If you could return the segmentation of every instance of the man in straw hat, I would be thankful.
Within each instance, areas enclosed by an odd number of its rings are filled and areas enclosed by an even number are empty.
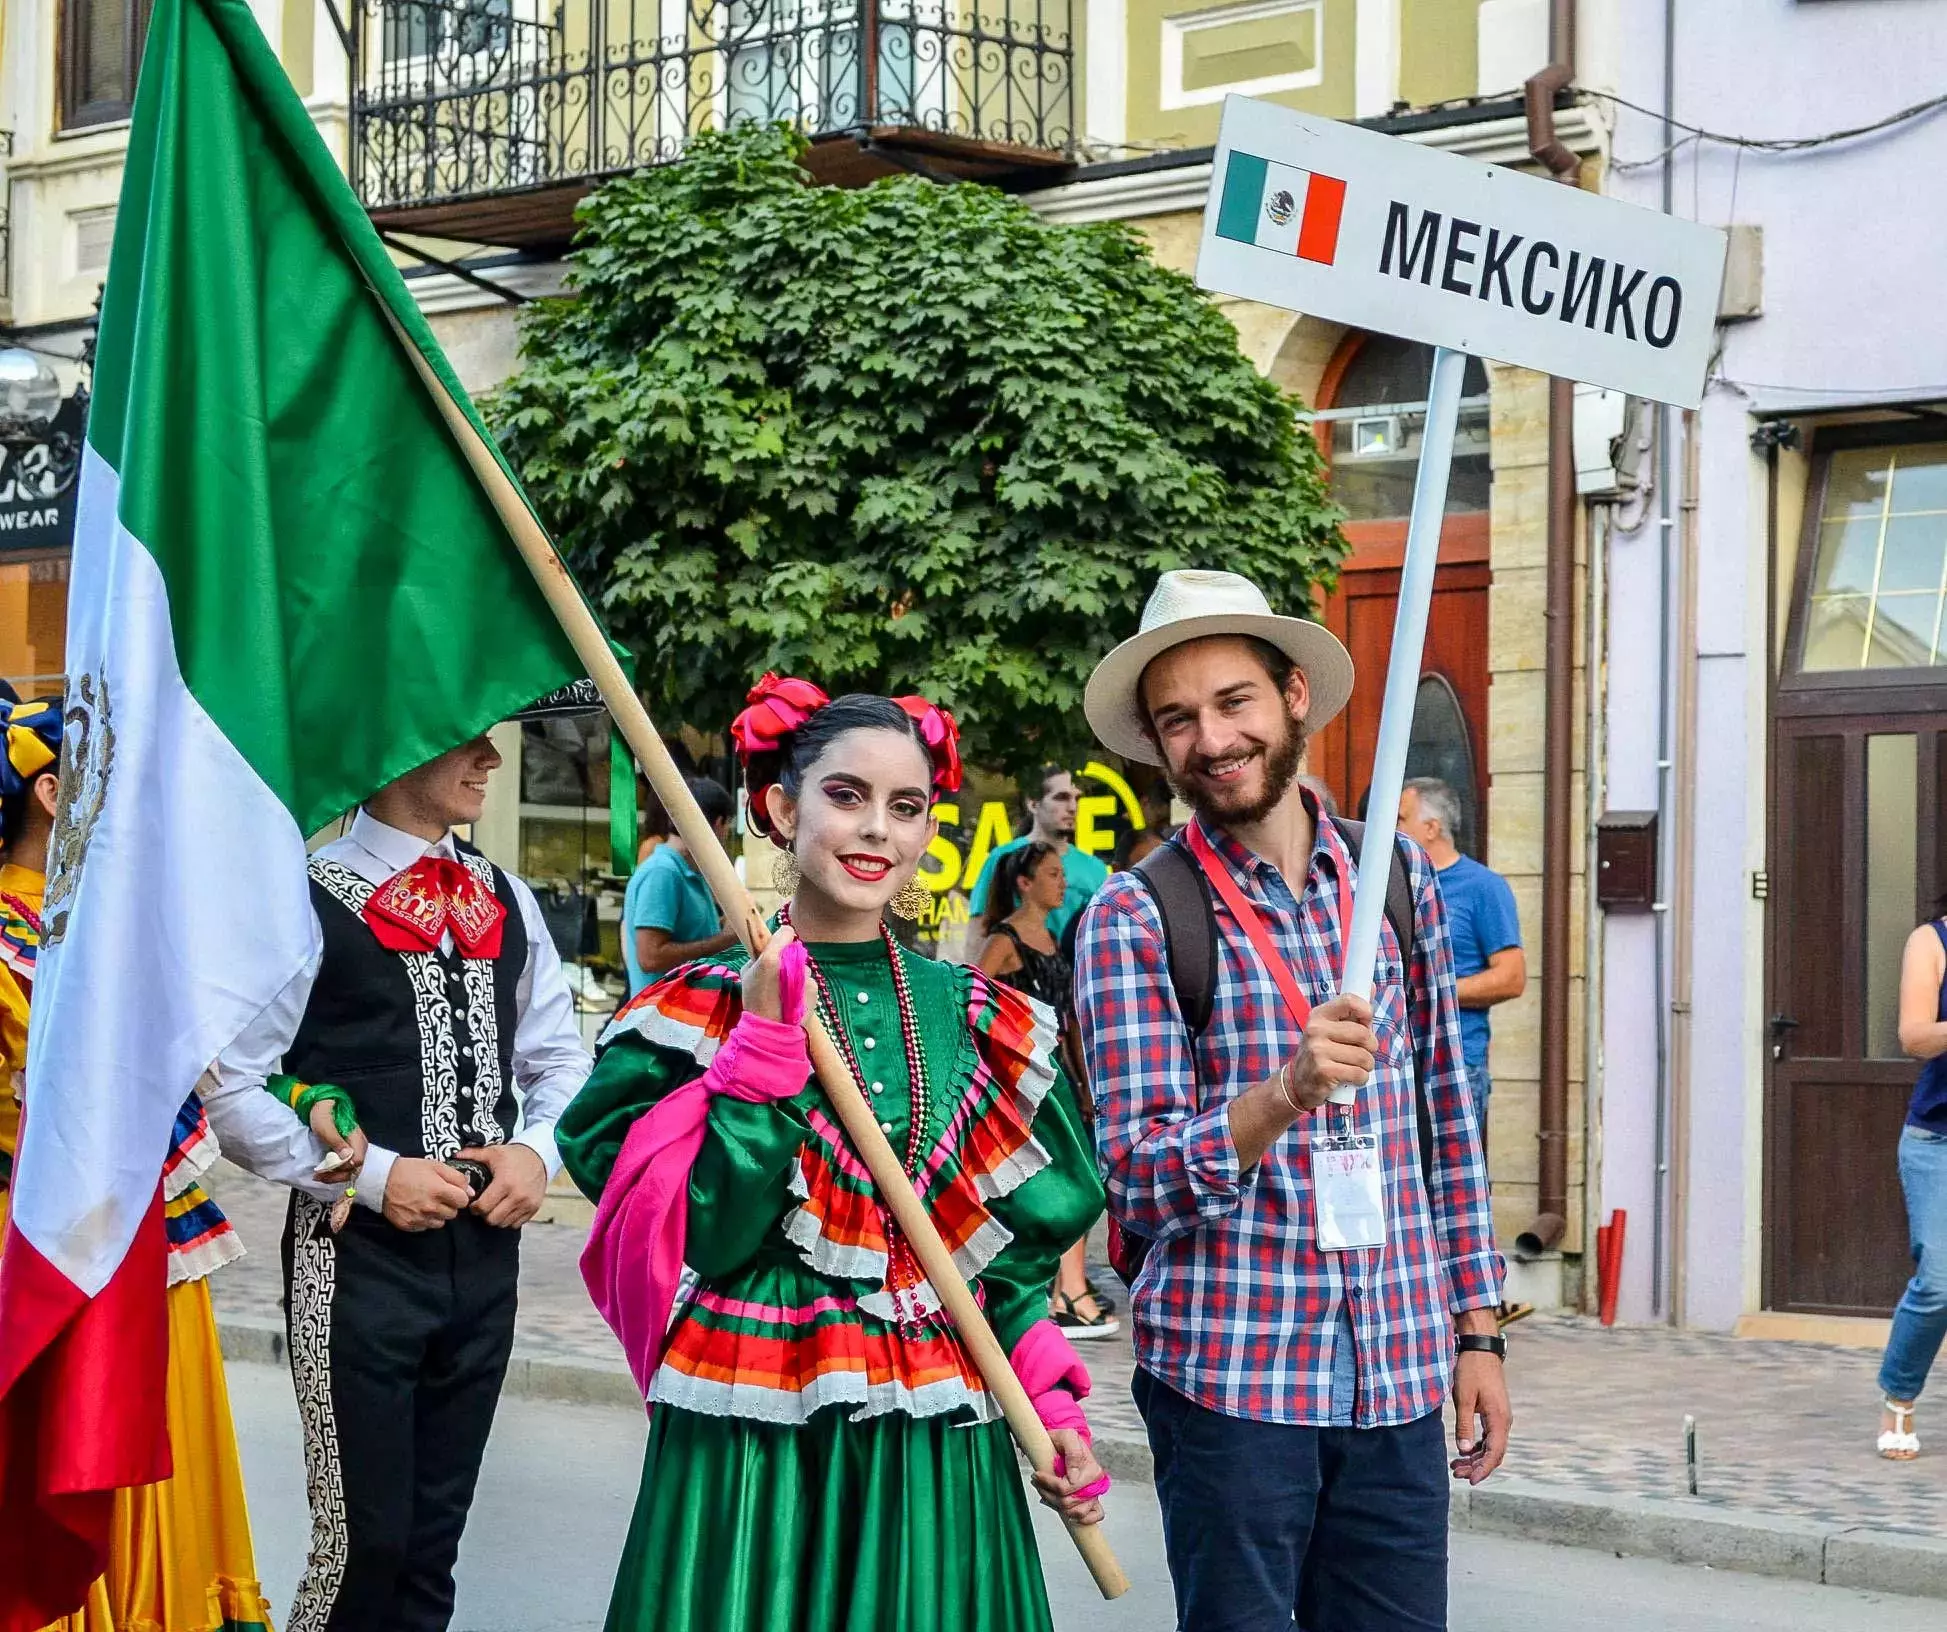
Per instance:
[[[1511,1419],[1494,1314],[1501,1288],[1481,1147],[1464,1076],[1450,956],[1434,871],[1417,847],[1402,845],[1394,877],[1369,882],[1389,895],[1372,1003],[1340,993],[1357,866],[1356,830],[1325,815],[1299,778],[1307,736],[1345,707],[1354,682],[1348,653],[1317,623],[1274,614],[1256,585],[1230,572],[1164,573],[1144,610],[1140,631],[1101,661],[1087,687],[1085,711],[1102,744],[1128,759],[1159,765],[1196,816],[1177,837],[1097,894],[1079,934],[1079,1010],[1113,1215],[1145,1255],[1134,1293],[1136,1399],[1148,1427],[1182,1632],[1286,1632],[1400,1632],[1446,1626],[1447,1486],[1441,1409],[1452,1386],[1458,1422],[1452,1477],[1479,1483],[1503,1460]],[[1338,1087],[1357,1089],[1352,1105],[1327,1105]]]

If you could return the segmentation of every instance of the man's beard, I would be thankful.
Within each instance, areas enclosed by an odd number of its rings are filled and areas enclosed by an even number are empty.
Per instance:
[[[1193,772],[1181,778],[1171,773],[1167,779],[1178,796],[1209,823],[1225,828],[1248,827],[1262,821],[1283,801],[1298,773],[1309,734],[1304,723],[1289,719],[1283,738],[1262,750],[1264,767],[1263,791],[1252,800],[1209,785]]]

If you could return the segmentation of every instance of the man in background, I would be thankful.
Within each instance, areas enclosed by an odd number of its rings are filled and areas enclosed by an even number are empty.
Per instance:
[[[1439,778],[1412,778],[1403,786],[1398,829],[1422,846],[1435,866],[1450,925],[1465,1073],[1484,1142],[1491,1081],[1488,1062],[1491,1028],[1489,1009],[1520,996],[1525,987],[1526,971],[1516,904],[1510,886],[1498,873],[1460,852],[1455,841],[1461,818],[1459,798],[1450,785]]]
[[[1073,774],[1057,765],[1046,765],[1031,782],[1024,803],[1031,831],[993,850],[970,887],[969,913],[977,920],[985,913],[989,886],[999,859],[1033,841],[1051,845],[1062,857],[1067,886],[1062,906],[1047,917],[1048,929],[1059,944],[1065,930],[1109,878],[1109,869],[1102,861],[1074,845],[1080,795]]]
[[[736,932],[724,929],[713,895],[679,834],[662,841],[638,866],[625,891],[622,928],[622,946],[631,997],[666,972],[691,959],[713,955],[736,944]],[[727,840],[734,811],[733,797],[721,784],[706,778],[691,778],[688,787],[719,840]]]

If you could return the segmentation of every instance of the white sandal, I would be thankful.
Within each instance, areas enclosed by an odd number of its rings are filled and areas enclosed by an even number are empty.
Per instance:
[[[1920,1446],[1918,1435],[1911,1428],[1915,1407],[1914,1403],[1898,1404],[1889,1398],[1883,1401],[1884,1409],[1893,1414],[1896,1427],[1890,1430],[1882,1430],[1877,1437],[1878,1455],[1889,1460],[1912,1460],[1919,1454]]]

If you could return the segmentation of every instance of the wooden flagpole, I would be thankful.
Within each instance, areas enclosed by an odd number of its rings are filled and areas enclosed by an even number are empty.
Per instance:
[[[724,913],[726,922],[754,956],[768,941],[769,929],[700,808],[570,575],[532,511],[475,426],[459,408],[408,336],[400,339],[555,614]],[[813,1010],[806,1017],[810,1054],[819,1081],[899,1229],[908,1241],[1020,1447],[1038,1473],[1052,1473],[1056,1456],[1054,1444],[864,1095]],[[1103,1597],[1113,1600],[1127,1591],[1128,1583],[1099,1525],[1066,1525]]]

